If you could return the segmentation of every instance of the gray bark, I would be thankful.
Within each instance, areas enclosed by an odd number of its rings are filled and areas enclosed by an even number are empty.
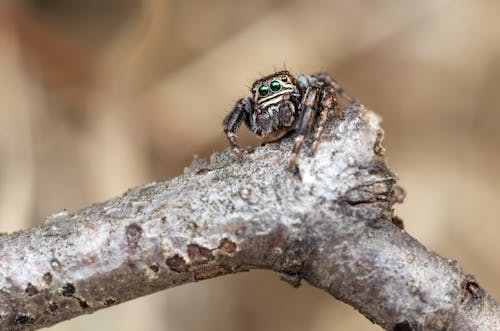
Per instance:
[[[289,138],[261,147],[239,159],[228,152],[213,155],[210,163],[197,159],[180,177],[129,190],[124,195],[70,214],[62,212],[48,218],[41,226],[0,237],[0,330],[33,330],[167,288],[226,274],[258,268],[274,270],[293,286],[298,286],[302,279],[353,306],[373,322],[388,330],[500,330],[500,309],[492,297],[486,293],[471,276],[463,274],[457,263],[431,252],[392,222],[392,204],[400,197],[394,186],[396,179],[385,163],[380,144],[381,132],[376,116],[358,104],[345,108],[343,117],[333,120],[326,130],[316,155],[310,156],[306,146],[300,154],[298,174],[287,170],[293,139]]]

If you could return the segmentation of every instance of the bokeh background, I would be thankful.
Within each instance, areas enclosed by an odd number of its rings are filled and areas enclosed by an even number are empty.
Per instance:
[[[195,154],[205,157],[227,147],[220,123],[238,98],[246,95],[253,80],[276,69],[288,68],[295,73],[330,72],[348,91],[383,117],[388,160],[408,193],[405,203],[396,209],[405,222],[406,229],[430,249],[457,260],[492,294],[500,299],[500,252],[498,204],[500,197],[500,2],[493,0],[463,1],[441,0],[305,1],[83,0],[5,0],[0,3],[0,231],[8,232],[36,225],[46,216],[65,208],[71,211],[123,193],[127,188],[179,175]],[[172,330],[288,330],[380,330],[353,309],[306,284],[296,290],[281,281],[272,272],[252,271],[179,287],[57,325],[49,330]],[[240,131],[244,144],[259,144],[244,128]]]

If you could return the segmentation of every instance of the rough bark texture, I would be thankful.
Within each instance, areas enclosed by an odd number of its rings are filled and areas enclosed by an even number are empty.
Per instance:
[[[273,269],[292,285],[299,286],[301,278],[356,308],[373,322],[388,330],[500,330],[500,310],[493,298],[483,291],[472,277],[463,274],[457,263],[432,253],[392,222],[392,205],[397,199],[394,174],[385,165],[380,144],[381,133],[376,116],[358,104],[345,108],[343,117],[333,120],[327,129],[315,156],[310,156],[306,147],[300,155],[298,175],[287,170],[293,139],[289,138],[261,147],[239,159],[227,152],[213,155],[210,163],[196,160],[181,177],[132,189],[121,196],[70,214],[63,212],[49,217],[43,225],[0,238],[0,330],[33,330],[167,288],[222,275],[256,268]]]

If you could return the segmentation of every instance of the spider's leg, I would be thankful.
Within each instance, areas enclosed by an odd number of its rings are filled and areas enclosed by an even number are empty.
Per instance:
[[[333,88],[335,92],[334,93],[347,101],[351,103],[357,102],[357,100],[345,92],[344,90],[336,80],[331,77],[328,73],[324,72],[320,73],[319,73],[312,75],[321,82],[325,83]]]
[[[290,161],[290,167],[295,167],[297,159],[297,155],[300,149],[303,144],[305,135],[309,132],[311,125],[314,120],[316,111],[315,108],[317,105],[319,88],[316,86],[309,86],[305,94],[302,105],[301,109],[302,109],[298,119],[297,124],[296,130],[298,134],[295,140],[295,144],[293,148],[292,155]]]
[[[252,100],[249,98],[243,98],[238,101],[233,108],[232,112],[227,115],[223,122],[224,130],[230,145],[233,151],[237,156],[241,156],[242,150],[239,145],[237,141],[236,131],[238,130],[240,126],[243,121],[247,122],[250,115],[251,110],[252,106]]]
[[[312,153],[316,153],[315,152],[319,144],[320,138],[323,132],[330,113],[331,112],[339,108],[334,94],[330,89],[323,89],[320,102],[321,110],[319,115],[320,117],[317,127],[313,142],[311,148]]]

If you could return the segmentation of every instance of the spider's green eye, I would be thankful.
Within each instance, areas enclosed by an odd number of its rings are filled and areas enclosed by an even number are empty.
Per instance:
[[[261,85],[258,90],[259,90],[259,95],[262,96],[266,96],[269,92],[269,87],[265,85]]]
[[[282,76],[281,79],[282,82],[287,82],[288,80],[286,76]]]
[[[277,81],[272,81],[270,84],[270,86],[271,90],[275,92],[280,90],[281,88],[281,84]]]

